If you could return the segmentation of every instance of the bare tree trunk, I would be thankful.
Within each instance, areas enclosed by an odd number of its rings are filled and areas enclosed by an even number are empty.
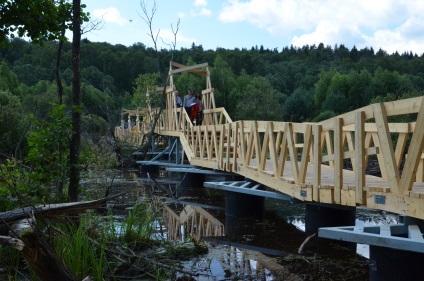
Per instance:
[[[80,177],[80,169],[79,165],[81,138],[80,134],[81,132],[81,111],[80,104],[81,106],[80,71],[80,54],[81,32],[81,0],[73,0],[73,31],[72,54],[72,66],[73,70],[72,89],[73,102],[72,111],[72,133],[70,147],[70,174],[68,194],[70,201],[74,202],[78,201]]]
[[[60,106],[63,102],[63,85],[61,80],[60,71],[60,63],[61,57],[64,41],[63,37],[65,36],[65,27],[63,23],[63,26],[62,37],[59,41],[58,50],[57,49],[56,67],[55,74],[56,78],[56,82],[58,90],[58,103]],[[63,197],[64,177],[63,172],[63,168],[61,168],[61,176],[57,184],[57,189],[59,201],[62,201]],[[58,158],[59,163],[62,163],[62,156],[61,152],[63,148],[61,144],[62,143],[59,143],[58,150],[59,160]]]

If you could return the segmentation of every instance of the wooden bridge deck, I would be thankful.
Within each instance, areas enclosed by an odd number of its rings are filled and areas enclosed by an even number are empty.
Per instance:
[[[317,123],[302,123],[259,121],[232,121],[224,108],[216,108],[207,65],[185,66],[171,62],[170,69],[170,86],[163,90],[167,97],[166,109],[162,110],[156,130],[158,134],[179,137],[185,153],[191,164],[203,167],[235,173],[242,175],[276,190],[304,201],[353,206],[361,206],[388,211],[417,218],[424,219],[424,96],[409,99],[370,105],[342,115]],[[202,91],[202,99],[204,106],[204,120],[202,126],[196,126],[191,123],[184,109],[175,107],[173,75],[184,71],[197,73],[206,76],[206,89]],[[375,158],[377,167],[381,172],[381,177],[366,175],[366,167],[370,157]],[[136,133],[142,134],[146,129],[144,124],[148,124],[159,110],[150,108],[150,113],[145,115],[142,127],[137,122]],[[345,163],[350,163],[352,170],[343,169]]]

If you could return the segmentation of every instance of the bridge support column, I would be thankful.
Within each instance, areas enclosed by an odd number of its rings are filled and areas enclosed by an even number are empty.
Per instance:
[[[356,209],[355,207],[341,206],[334,206],[326,204],[306,204],[305,225],[305,231],[307,235],[310,235],[318,232],[318,228],[323,227],[327,227],[346,226],[355,225],[355,215]]]
[[[139,171],[144,175],[146,175],[148,173],[152,175],[158,175],[159,173],[159,166],[155,165],[140,165],[139,167]]]
[[[245,218],[255,218],[259,219],[263,218],[264,212],[264,197],[257,196],[253,195],[234,192],[230,191],[225,191],[225,222],[227,235],[230,237],[235,237],[246,224],[243,220]]]
[[[205,174],[195,173],[181,173],[181,177],[182,181],[181,186],[184,187],[203,187],[203,183],[205,182]]]
[[[420,253],[398,250],[389,248],[370,245],[370,280],[373,281],[418,280],[422,280],[424,273],[424,268],[421,263],[424,259],[424,254]]]
[[[370,245],[369,251],[370,253],[370,280],[374,281],[409,280],[421,280],[424,273],[424,268],[421,263],[424,259],[424,253],[399,250],[385,247]],[[404,216],[400,216],[400,222],[406,225],[417,225],[421,231],[424,229],[424,221],[416,218]]]

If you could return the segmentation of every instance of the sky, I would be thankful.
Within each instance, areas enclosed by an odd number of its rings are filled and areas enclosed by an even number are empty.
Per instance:
[[[176,34],[176,49],[191,47],[193,43],[197,46],[202,45],[204,50],[222,48],[228,49],[243,48],[249,49],[256,46],[281,51],[284,47],[322,44],[332,46],[343,44],[350,49],[354,46],[358,49],[373,47],[376,52],[381,48],[390,54],[397,52],[412,52],[422,56],[424,52],[424,0],[418,0],[243,0],[143,0],[150,18],[155,3],[156,9],[152,19],[152,28],[154,36],[158,35],[158,48],[172,48]],[[140,42],[149,47],[153,47],[153,42],[149,34],[149,27],[140,0],[81,0],[93,20],[103,19],[102,29],[85,33],[82,37],[94,42],[105,42],[129,46]]]

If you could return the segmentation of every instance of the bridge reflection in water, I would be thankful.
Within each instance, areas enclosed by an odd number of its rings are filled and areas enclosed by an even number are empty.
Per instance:
[[[191,237],[199,242],[206,241],[216,246],[209,247],[209,252],[207,256],[200,257],[194,261],[189,262],[184,266],[191,271],[193,266],[196,266],[196,271],[215,280],[222,280],[228,278],[249,278],[249,280],[280,280],[281,276],[291,277],[284,280],[303,280],[290,272],[283,266],[277,263],[275,259],[264,255],[258,251],[271,251],[273,255],[285,256],[289,254],[285,252],[254,247],[228,241],[225,237],[225,225],[204,209],[198,206],[186,205],[178,215],[173,209],[164,204],[163,211],[164,224],[167,231],[167,239],[173,241],[183,241]],[[222,244],[217,247],[216,244]]]

